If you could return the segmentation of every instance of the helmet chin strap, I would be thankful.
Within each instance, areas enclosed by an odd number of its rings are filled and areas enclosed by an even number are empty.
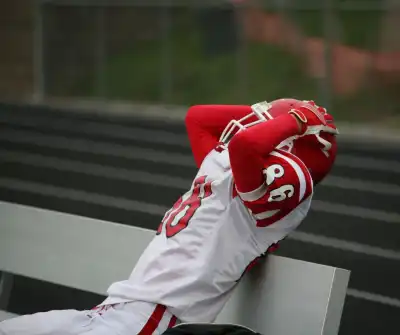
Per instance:
[[[320,136],[320,132],[325,132],[333,134],[339,134],[338,130],[330,127],[321,125],[322,126],[310,126],[304,134],[300,135],[293,136],[280,143],[277,147],[277,149],[285,150],[286,151],[291,152],[294,146],[294,141],[299,138],[309,135],[315,135],[319,143],[321,143],[324,147],[320,149],[326,157],[329,157],[329,151],[333,145],[331,143]]]
[[[321,137],[321,132],[324,132],[336,135],[340,133],[337,129],[322,125],[319,126],[312,126],[308,127],[307,131],[302,135],[298,137],[300,137],[308,135],[315,135],[319,143],[323,145],[324,146],[321,150],[326,157],[329,157],[329,150],[331,149],[332,145],[330,142]]]
[[[326,157],[329,157],[329,150],[331,149],[332,145],[329,141],[327,141],[320,136],[320,134],[317,134],[316,136],[319,142],[323,145],[324,145],[324,148],[321,149],[323,153]]]

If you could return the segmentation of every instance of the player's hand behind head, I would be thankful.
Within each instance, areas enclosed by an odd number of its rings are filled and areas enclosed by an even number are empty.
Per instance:
[[[300,126],[300,135],[306,133],[308,129],[308,127],[313,126],[328,126],[328,124],[334,121],[329,118],[332,118],[326,111],[324,108],[318,106],[312,101],[306,101],[302,106],[292,109],[288,112],[295,117],[298,122]]]

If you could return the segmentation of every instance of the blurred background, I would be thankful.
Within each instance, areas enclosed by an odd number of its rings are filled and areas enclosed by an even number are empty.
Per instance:
[[[332,175],[318,188],[310,215],[296,233],[283,244],[278,254],[289,257],[346,268],[352,271],[340,334],[397,334],[400,311],[400,153],[399,145],[400,105],[400,0],[108,0],[1,0],[0,9],[0,200],[13,202],[155,229],[161,217],[160,213],[138,211],[128,203],[134,200],[167,208],[186,190],[196,172],[182,122],[187,106],[206,103],[247,104],[284,97],[312,99],[327,107],[344,130],[338,159]],[[89,308],[103,297],[17,276],[8,309],[17,313],[29,313],[55,308]],[[156,180],[171,180],[170,187]]]
[[[336,118],[365,121],[374,119],[391,124],[397,120],[396,115],[399,111],[400,45],[399,29],[400,5],[398,0],[209,0],[205,1],[187,0],[123,0],[64,0],[44,1],[16,0],[2,1],[1,20],[2,48],[0,68],[0,96],[9,99],[32,98],[94,98],[113,101],[124,101],[184,105],[201,102],[206,103],[240,103],[282,96],[311,96],[335,109]]]

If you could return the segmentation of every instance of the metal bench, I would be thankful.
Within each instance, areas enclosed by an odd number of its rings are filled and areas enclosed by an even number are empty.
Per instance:
[[[105,295],[106,290],[112,282],[127,278],[142,252],[154,235],[154,231],[114,223],[8,203],[0,202],[0,269],[3,273],[0,289],[0,309],[6,310],[8,297],[11,287],[13,274],[21,275],[87,291]],[[245,276],[218,318],[217,323],[232,323],[241,324],[256,330],[263,334],[286,335],[330,335],[338,333],[350,272],[342,269],[271,255],[264,264],[255,268]],[[0,317],[4,318],[14,316],[2,313]]]

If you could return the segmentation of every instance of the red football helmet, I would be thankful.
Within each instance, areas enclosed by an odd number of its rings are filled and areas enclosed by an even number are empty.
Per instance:
[[[276,118],[293,110],[300,110],[304,108],[314,113],[317,121],[313,124],[308,123],[306,131],[302,135],[297,135],[287,139],[278,145],[277,149],[288,151],[296,155],[305,163],[309,170],[315,184],[319,183],[328,173],[332,167],[336,157],[337,146],[335,136],[339,133],[334,123],[333,117],[327,113],[326,109],[316,105],[314,101],[303,101],[295,99],[278,99],[269,103],[265,101],[252,105],[252,112],[239,120],[232,120],[227,126],[221,135],[220,142],[227,144],[233,135],[242,130],[263,122]]]

